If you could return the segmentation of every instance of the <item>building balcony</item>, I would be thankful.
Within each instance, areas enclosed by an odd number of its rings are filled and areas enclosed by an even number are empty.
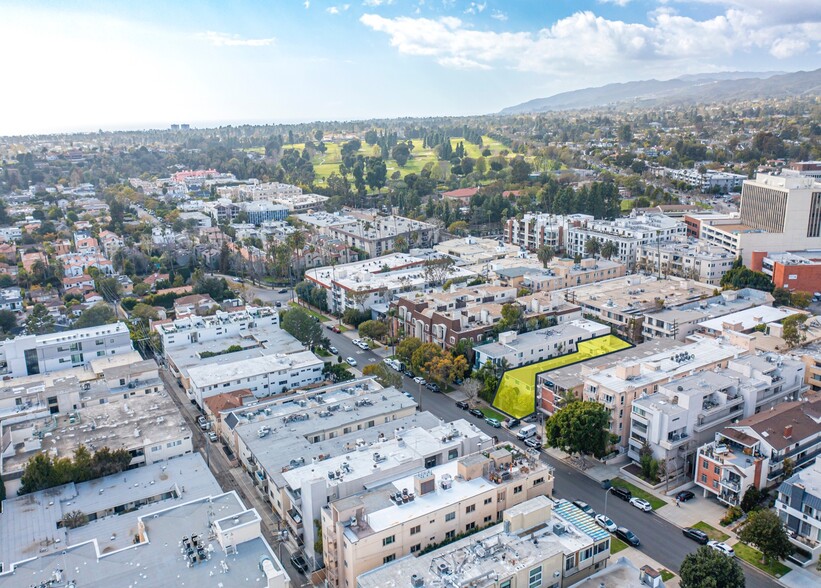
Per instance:
[[[740,483],[726,479],[721,479],[719,482],[720,485],[727,488],[733,492],[737,494],[741,490]]]

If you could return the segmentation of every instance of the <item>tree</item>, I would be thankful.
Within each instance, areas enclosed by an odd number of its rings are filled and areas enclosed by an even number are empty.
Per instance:
[[[322,333],[320,323],[315,320],[306,312],[301,308],[293,308],[284,313],[281,323],[282,328],[301,342],[307,346],[313,347],[321,343],[322,337]]]
[[[466,234],[468,230],[469,226],[467,222],[462,220],[458,220],[451,223],[448,227],[448,232],[452,234],[459,235],[461,236]]]
[[[804,309],[808,307],[812,301],[812,294],[808,292],[796,291],[791,294],[790,299],[792,306],[799,308]]]
[[[413,369],[421,372],[428,363],[435,358],[443,354],[443,352],[439,346],[433,343],[423,343],[413,352],[410,363]]]
[[[584,244],[584,249],[585,253],[589,256],[593,256],[599,254],[601,247],[601,243],[597,240],[593,238],[588,238]]]
[[[795,347],[803,343],[806,339],[806,335],[803,330],[803,325],[807,319],[807,315],[803,314],[796,314],[786,317],[782,322],[782,337],[789,347]]]
[[[398,143],[391,151],[391,156],[396,162],[399,167],[404,167],[407,163],[410,158],[410,151],[406,143]]]
[[[761,492],[752,484],[745,492],[740,505],[744,512],[749,512],[757,508],[761,500]]]
[[[334,364],[326,363],[323,369],[323,375],[335,382],[342,382],[350,380],[354,378],[354,375],[348,370],[347,365],[340,363]]]
[[[603,258],[608,260],[613,256],[618,254],[618,246],[612,241],[608,240],[601,248],[601,252],[600,253]]]
[[[549,246],[544,245],[538,248],[537,255],[538,260],[542,263],[544,268],[547,268],[548,264],[552,261],[555,256],[555,252],[553,248]]]
[[[742,265],[737,261],[732,269],[722,276],[720,283],[723,288],[728,289],[735,289],[752,288],[768,292],[772,292],[774,288],[774,284],[769,276],[761,272],[756,272]]]
[[[100,302],[83,311],[80,317],[74,323],[74,328],[83,328],[97,326],[117,322],[117,317],[112,309],[107,303]]]
[[[401,386],[402,382],[402,378],[401,374],[390,368],[383,362],[367,364],[362,370],[363,375],[371,375],[376,376],[378,382],[383,386],[388,387],[392,386],[397,388]]]
[[[415,351],[422,345],[422,341],[418,338],[414,337],[407,337],[400,342],[396,349],[396,354],[405,364],[410,365],[411,363],[411,359]]]
[[[54,332],[54,320],[43,303],[36,303],[33,308],[32,311],[26,321],[26,328],[29,334],[33,334],[40,335]]]
[[[642,476],[648,481],[655,484],[658,480],[659,462],[654,458],[652,450],[646,442],[641,448],[639,452],[640,459],[639,463],[642,470]]]
[[[453,269],[455,263],[452,257],[445,256],[425,261],[423,271],[426,281],[431,285],[435,285],[442,284]]]
[[[388,329],[387,325],[383,321],[369,320],[360,324],[358,330],[360,336],[378,340],[382,339],[387,335]]]
[[[467,378],[461,386],[461,389],[465,396],[465,400],[470,404],[473,404],[476,400],[479,393],[484,383],[475,378]]]
[[[95,280],[95,287],[97,292],[108,302],[113,302],[120,298],[122,288],[116,278],[112,277],[100,277]]]
[[[777,560],[785,558],[792,553],[793,549],[783,525],[777,514],[769,510],[758,510],[748,514],[748,519],[738,535],[740,540],[746,543],[755,545],[762,552],[764,564],[773,559]]]
[[[734,558],[730,558],[719,552],[707,546],[703,546],[693,553],[688,554],[683,561],[679,570],[681,588],[745,588],[745,578],[741,567]]]
[[[8,310],[0,310],[0,331],[8,333],[17,326],[17,316],[15,312]]]
[[[606,452],[609,440],[609,413],[600,403],[589,401],[573,402],[547,419],[545,431],[546,442],[552,447],[558,448],[568,453],[602,455]]]
[[[773,304],[776,306],[789,305],[791,302],[791,295],[790,291],[784,288],[773,288],[772,295],[774,299]]]
[[[428,378],[444,386],[450,385],[455,379],[463,376],[468,369],[468,365],[464,356],[454,356],[448,353],[441,353],[431,358],[427,363],[422,366],[423,371]]]

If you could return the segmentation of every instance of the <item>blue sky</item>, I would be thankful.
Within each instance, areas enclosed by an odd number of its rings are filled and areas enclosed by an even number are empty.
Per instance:
[[[178,121],[199,126],[243,122],[281,122],[385,117],[483,114],[534,98],[585,87],[648,78],[668,79],[686,73],[734,70],[794,70],[821,68],[821,2],[794,0],[374,0],[142,1],[136,2],[5,0],[0,11],[0,53],[4,58],[4,88],[0,94],[0,135],[72,130],[163,127]]]

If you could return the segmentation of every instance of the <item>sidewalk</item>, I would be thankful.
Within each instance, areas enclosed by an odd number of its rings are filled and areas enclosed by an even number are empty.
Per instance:
[[[665,570],[672,572],[658,562],[637,549],[632,547],[627,548],[615,554],[611,554],[609,565],[610,565],[621,557],[625,557],[637,568],[641,569],[643,566],[648,565],[658,571]],[[680,577],[676,574],[674,577],[664,582],[665,588],[679,588],[680,582]]]

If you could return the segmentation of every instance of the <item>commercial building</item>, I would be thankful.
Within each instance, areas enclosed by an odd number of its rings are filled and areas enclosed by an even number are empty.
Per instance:
[[[479,586],[506,588],[519,588],[541,586],[572,586],[597,572],[605,570],[610,556],[610,535],[594,523],[593,519],[565,500],[554,502],[543,496],[538,496],[507,509],[502,516],[503,523],[491,527],[417,557],[399,552],[395,559],[359,576],[355,584],[357,588],[396,588],[447,585],[456,588]],[[386,549],[384,557],[397,549]],[[427,537],[422,533],[421,542],[425,544]]]
[[[286,206],[281,204],[277,204],[263,200],[256,200],[249,202],[244,202],[240,204],[240,210],[247,215],[247,222],[257,226],[269,221],[283,221],[291,214],[291,210]]]
[[[702,283],[716,286],[720,285],[721,279],[731,268],[736,258],[724,248],[701,242],[696,243],[675,241],[665,243],[641,245],[638,250],[636,267],[652,274],[679,277],[692,279]]]
[[[738,505],[749,487],[754,486],[759,489],[770,487],[783,478],[786,470],[798,471],[812,464],[821,451],[821,398],[817,394],[792,402],[786,402],[727,426],[716,434],[713,441],[699,447],[694,478],[697,485],[723,503],[730,505]]]
[[[821,179],[821,161],[807,161],[803,162],[794,162],[790,164],[789,168],[803,176],[811,177],[817,179]]]
[[[264,588],[290,588],[290,580],[281,563],[263,537],[260,514],[244,505],[235,492],[223,493],[200,455],[189,455],[176,460],[77,484],[70,484],[6,500],[0,519],[0,588],[17,588],[21,586],[85,586],[99,588],[113,585],[164,588],[169,585],[252,585]]]
[[[502,521],[505,511],[537,496],[546,497],[551,495],[553,484],[553,469],[531,455],[497,446],[480,453],[473,453],[435,467],[410,473],[385,485],[333,501],[322,509],[323,558],[326,565],[328,585],[335,587],[355,586],[360,575],[405,556],[412,556],[427,548]]]
[[[0,358],[6,364],[1,374],[11,377],[44,373],[88,365],[94,360],[104,357],[127,353],[133,350],[129,330],[124,322],[42,335],[32,335],[17,337],[4,341],[0,345]]]
[[[821,554],[821,458],[817,458],[812,466],[791,476],[779,486],[775,509],[788,531],[788,537],[797,550],[790,559],[797,559],[806,567],[818,561]]]
[[[609,334],[610,328],[599,323],[583,319],[578,319],[555,326],[519,334],[515,331],[508,331],[499,334],[497,341],[484,344],[473,348],[475,363],[477,369],[489,362],[492,365],[506,369],[519,367],[576,351],[578,342]]]
[[[783,252],[777,252],[755,251],[752,256],[751,269],[765,273],[771,277],[776,287],[784,288],[793,292],[799,291],[811,293],[821,292],[821,249],[814,250]]]
[[[189,367],[188,372],[188,386],[186,391],[189,398],[202,408],[204,398],[221,393],[248,388],[256,396],[261,398],[316,384],[324,379],[322,372],[325,363],[309,351],[301,351],[285,355],[267,355],[234,361],[228,356],[225,362]]]

